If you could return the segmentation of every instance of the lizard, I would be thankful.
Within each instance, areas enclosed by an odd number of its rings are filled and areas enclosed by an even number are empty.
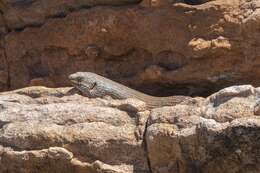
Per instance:
[[[109,96],[115,99],[120,99],[135,98],[145,102],[148,108],[153,108],[165,106],[172,106],[180,103],[187,100],[191,99],[191,97],[187,96],[177,96],[159,97],[148,95],[133,89],[121,84],[104,77],[94,73],[90,72],[76,72],[76,73],[69,75],[69,79],[75,88],[81,92],[85,95],[91,98]]]

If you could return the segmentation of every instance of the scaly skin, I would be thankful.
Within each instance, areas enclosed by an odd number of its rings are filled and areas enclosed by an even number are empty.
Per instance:
[[[152,108],[166,106],[172,106],[180,103],[186,100],[192,99],[190,98],[192,97],[184,96],[179,96],[159,97],[151,96],[135,90],[123,85],[106,78],[91,72],[78,72],[69,76],[70,81],[72,82],[75,88],[76,88],[89,97],[103,97],[108,95],[115,99],[119,99],[136,98],[140,100],[145,102],[149,108]]]

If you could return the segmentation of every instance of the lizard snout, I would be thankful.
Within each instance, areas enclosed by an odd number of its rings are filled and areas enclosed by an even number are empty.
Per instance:
[[[72,74],[69,76],[69,80],[74,83],[79,83],[83,81],[84,79],[84,77],[82,76],[80,76],[76,74]]]

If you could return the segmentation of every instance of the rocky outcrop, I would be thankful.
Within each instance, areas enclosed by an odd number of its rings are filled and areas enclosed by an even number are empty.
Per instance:
[[[0,3],[0,9],[5,23],[4,23],[7,30],[20,30],[26,27],[37,27],[42,25],[50,18],[59,18],[64,17],[70,13],[81,9],[90,8],[96,6],[106,5],[117,6],[123,5],[138,4],[141,0],[94,0],[96,1],[90,0],[81,0],[77,1],[67,0],[62,1],[58,0],[14,0],[16,1],[8,0],[2,0]]]
[[[260,89],[247,85],[226,88],[206,98],[194,98],[192,102],[184,103],[174,106],[157,108],[151,110],[147,109],[145,103],[135,99],[119,100],[114,100],[108,97],[92,99],[80,95],[69,88],[60,88],[54,89],[42,87],[33,87],[7,92],[0,94],[0,172],[28,173],[37,170],[38,173],[44,172],[57,172],[130,173],[152,172],[156,173],[189,172],[212,173],[220,173],[224,172],[233,173],[247,172],[251,173],[260,171],[259,148],[260,123],[259,112]]]
[[[1,5],[2,15],[0,20],[2,35],[1,39],[3,43],[0,56],[0,84],[1,90],[18,88],[30,85],[43,85],[51,87],[65,86],[69,84],[66,76],[77,71],[90,71],[95,72],[150,94],[155,95],[171,95],[175,94],[196,95],[207,95],[226,86],[237,84],[251,84],[256,86],[260,85],[259,74],[259,22],[259,0],[217,0],[213,1],[207,0],[183,0],[178,1],[164,0],[117,0],[106,1],[102,0],[96,1],[87,0],[73,1],[67,0],[61,1],[23,0],[15,1],[7,0]]]
[[[37,88],[30,88],[1,95],[0,100],[1,107],[0,112],[1,132],[0,136],[1,150],[0,172],[30,172],[37,169],[37,172],[98,172],[103,169],[103,172],[147,172],[148,168],[145,152],[142,142],[146,117],[148,116],[141,102],[136,100],[134,105],[131,100],[119,101],[110,101],[99,99],[92,100],[79,95],[74,95],[66,96],[70,88],[59,89]]]
[[[259,145],[260,119],[259,115],[256,110],[258,110],[259,94],[260,89],[254,89],[253,87],[246,85],[247,86],[232,87],[224,89],[210,96],[204,100],[200,106],[180,105],[173,107],[160,108],[152,110],[148,122],[146,137],[146,141],[148,145],[148,154],[153,172],[181,172],[220,173],[225,172],[229,173],[250,172],[260,172],[259,161],[259,155],[260,149]]]

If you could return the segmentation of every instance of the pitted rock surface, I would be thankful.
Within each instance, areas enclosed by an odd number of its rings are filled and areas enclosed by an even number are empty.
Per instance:
[[[250,85],[242,85],[226,88],[206,98],[194,98],[194,102],[184,102],[175,106],[162,107],[150,110],[140,101],[135,99],[117,100],[108,97],[102,98],[89,98],[70,92],[72,88],[56,88],[34,87],[21,89],[0,94],[0,172],[6,173],[11,172],[19,173],[32,172],[36,170],[40,173],[51,172],[61,172],[126,173],[155,172],[159,173],[186,172],[216,173],[227,172],[237,173],[246,172],[259,172],[260,166],[259,155],[260,151],[259,142],[260,127],[259,104],[259,88],[255,88]]]
[[[159,96],[180,95],[207,96],[225,87],[240,84],[251,84],[255,86],[260,86],[259,73],[259,42],[260,38],[259,29],[259,0],[145,0],[141,1],[137,0],[80,0],[76,1],[66,0],[21,0],[17,1],[3,0],[0,4],[1,13],[0,18],[0,62],[0,91],[30,86],[41,85],[52,87],[69,86],[68,75],[78,71],[89,71],[94,72],[149,94]]]

